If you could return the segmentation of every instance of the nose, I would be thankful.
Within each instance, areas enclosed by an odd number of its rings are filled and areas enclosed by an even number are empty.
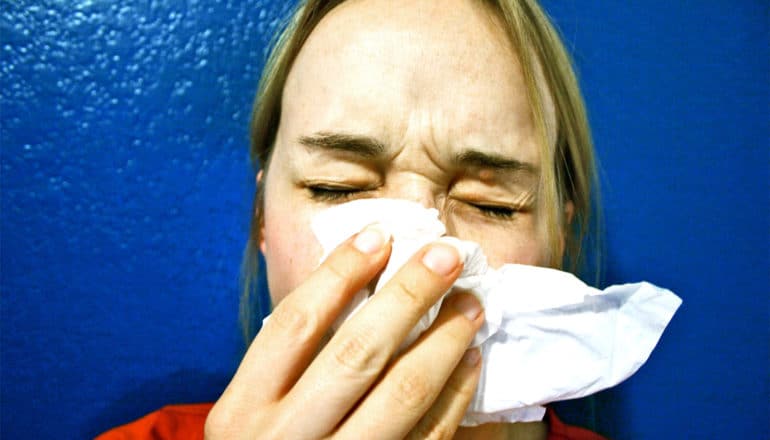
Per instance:
[[[393,179],[388,186],[386,197],[391,198],[408,200],[419,203],[426,208],[439,208],[441,200],[443,199],[441,189],[439,185],[424,176],[411,175],[409,176],[402,176],[397,179]]]

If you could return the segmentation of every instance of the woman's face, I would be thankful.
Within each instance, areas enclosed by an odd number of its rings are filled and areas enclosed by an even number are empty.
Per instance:
[[[536,231],[539,218],[534,210],[540,158],[519,63],[497,17],[477,2],[460,1],[366,0],[345,2],[324,18],[305,43],[288,77],[284,92],[281,119],[270,167],[265,178],[264,221],[261,248],[265,256],[270,293],[275,304],[302,282],[317,265],[322,251],[310,228],[311,218],[322,209],[353,199],[380,197],[409,199],[438,209],[450,235],[479,243],[494,267],[505,263],[544,264],[546,253]]]

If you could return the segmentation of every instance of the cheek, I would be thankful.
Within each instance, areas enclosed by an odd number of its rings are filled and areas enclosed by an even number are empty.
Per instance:
[[[270,215],[265,215],[265,227],[263,231],[265,243],[264,253],[268,283],[271,299],[274,305],[279,302],[309,276],[312,271],[317,267],[322,251],[309,226],[309,221],[305,221],[304,217],[294,214],[271,211]]]
[[[505,264],[521,264],[543,266],[547,264],[545,247],[538,238],[533,218],[530,216],[510,227],[493,227],[467,224],[460,221],[450,221],[447,226],[449,235],[454,235],[461,239],[479,243],[486,256],[491,267],[497,268]]]
[[[539,241],[534,235],[523,236],[519,234],[512,234],[505,240],[480,240],[481,245],[487,255],[490,266],[496,268],[510,263],[540,266],[546,265],[545,253]]]

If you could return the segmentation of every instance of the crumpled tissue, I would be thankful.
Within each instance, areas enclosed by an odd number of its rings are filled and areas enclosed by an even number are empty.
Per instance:
[[[409,258],[425,244],[439,240],[455,246],[464,261],[464,270],[453,286],[474,293],[484,306],[485,322],[471,345],[480,347],[482,358],[482,372],[477,390],[461,424],[469,426],[492,422],[521,422],[542,420],[545,410],[542,405],[555,401],[579,398],[616,385],[636,372],[648,358],[681,301],[674,293],[646,282],[611,286],[603,290],[588,286],[572,274],[553,269],[508,263],[499,268],[490,268],[478,244],[445,236],[446,230],[435,209],[427,209],[414,202],[390,199],[362,199],[334,206],[316,215],[310,225],[324,251],[321,261],[342,242],[369,224],[377,223],[393,235],[391,257],[373,290],[366,288],[358,292],[333,326],[334,330],[366,304],[369,297],[382,287]],[[402,348],[412,343],[436,318],[441,305],[440,299],[421,319],[403,343]]]

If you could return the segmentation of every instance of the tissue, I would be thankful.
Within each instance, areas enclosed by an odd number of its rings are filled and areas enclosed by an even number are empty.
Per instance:
[[[373,290],[366,288],[358,292],[333,326],[334,330],[366,304],[370,296],[376,293],[415,252],[427,243],[440,240],[456,247],[464,261],[464,269],[454,286],[475,294],[484,306],[485,322],[476,335],[472,345],[481,347],[482,373],[475,395],[461,424],[469,426],[492,422],[521,422],[542,420],[545,410],[542,405],[550,402],[582,397],[616,385],[637,371],[649,356],[682,300],[671,292],[645,282],[614,286],[601,290],[588,286],[570,273],[552,269],[513,264],[491,269],[478,244],[445,236],[446,229],[439,220],[437,211],[406,200],[380,199],[362,199],[335,206],[319,213],[312,220],[311,227],[324,251],[321,262],[343,241],[369,224],[378,223],[393,235],[392,251],[389,261]],[[436,319],[443,297],[421,319],[403,343],[402,348],[412,343]]]

